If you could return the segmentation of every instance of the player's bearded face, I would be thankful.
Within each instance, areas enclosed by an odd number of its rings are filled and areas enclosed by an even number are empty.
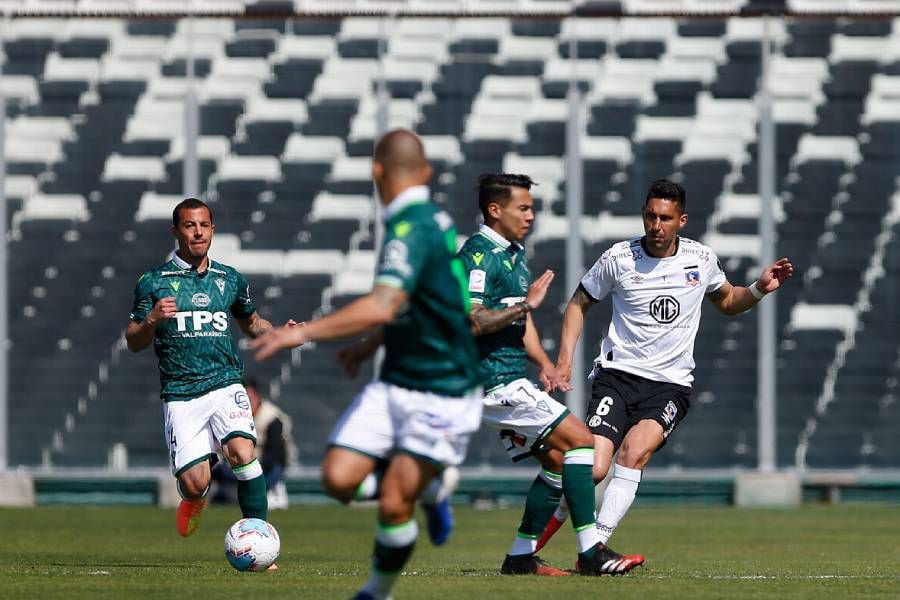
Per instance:
[[[670,200],[651,198],[645,205],[642,214],[646,243],[651,250],[658,255],[666,255],[673,249],[675,239],[687,222],[687,214],[680,211],[678,204]]]
[[[500,233],[507,239],[513,241],[523,241],[531,229],[534,220],[533,201],[529,191],[523,188],[512,187],[511,192],[511,197],[504,205],[496,204],[497,210],[496,215]]]
[[[179,224],[172,229],[177,240],[180,254],[186,257],[202,258],[208,253],[212,238],[214,228],[209,211],[205,207],[195,209],[185,209],[181,211]]]

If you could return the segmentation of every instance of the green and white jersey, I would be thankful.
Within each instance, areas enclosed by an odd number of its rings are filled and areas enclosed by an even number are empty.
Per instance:
[[[455,256],[456,229],[450,216],[430,201],[427,186],[416,186],[405,190],[385,208],[385,232],[375,283],[401,288],[409,295],[408,307],[392,322],[384,327],[385,356],[380,375],[380,380],[408,389],[430,392],[443,396],[462,397],[481,384],[477,350],[470,329],[468,297],[463,266]]]
[[[459,252],[468,273],[468,290],[473,304],[480,304],[491,310],[503,309],[525,300],[532,277],[527,267],[524,248],[520,245],[509,241],[489,227],[482,225],[478,233],[469,238]],[[498,331],[476,338],[482,365],[488,376],[485,385],[487,391],[527,376],[526,355],[523,338],[526,330],[526,320],[522,319]]]
[[[143,274],[137,283],[134,294],[134,304],[130,315],[131,321],[142,322],[160,298],[175,296],[178,313],[156,328],[154,347],[158,359],[161,384],[161,396],[164,401],[188,400],[242,381],[243,365],[234,339],[231,335],[229,313],[236,318],[247,318],[257,311],[249,295],[249,286],[240,273],[233,268],[209,259],[208,270],[200,274],[173,252],[168,262]]]

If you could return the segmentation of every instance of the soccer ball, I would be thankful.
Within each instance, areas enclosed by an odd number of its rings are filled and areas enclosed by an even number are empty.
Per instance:
[[[279,555],[280,549],[280,539],[278,533],[270,523],[258,518],[245,518],[234,523],[226,533],[224,544],[226,558],[233,567],[239,571],[263,571],[273,564]]]

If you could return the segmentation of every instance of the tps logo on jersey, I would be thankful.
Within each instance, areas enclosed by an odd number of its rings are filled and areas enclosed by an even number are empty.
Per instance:
[[[685,272],[686,283],[691,286],[695,286],[701,283],[699,271],[695,270]]]
[[[215,284],[219,290],[221,294],[225,295],[224,294],[225,288],[225,282],[222,278],[218,278],[216,279],[215,280]]]
[[[650,303],[649,310],[651,317],[659,323],[664,324],[672,323],[680,315],[680,305],[677,299],[668,295],[655,297]]]
[[[222,311],[213,312],[205,311],[179,311],[174,316],[178,332],[185,332],[181,337],[199,337],[206,336],[217,337],[222,335],[228,328],[228,317],[226,312]],[[214,331],[203,331],[204,325],[211,324]],[[190,327],[191,333],[186,333]]]
[[[191,299],[192,304],[200,308],[204,308],[208,307],[211,302],[211,300],[207,294],[200,292],[194,294]]]

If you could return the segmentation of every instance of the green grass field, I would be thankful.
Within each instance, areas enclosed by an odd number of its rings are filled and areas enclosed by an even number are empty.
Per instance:
[[[394,595],[400,599],[490,598],[494,599],[589,598],[900,598],[900,506],[845,505],[841,506],[809,506],[792,510],[743,510],[728,508],[636,508],[615,535],[612,546],[623,552],[642,552],[648,559],[646,566],[624,577],[580,578],[503,577],[497,571],[517,525],[518,510],[479,511],[457,508],[458,528],[445,548],[432,548],[424,533]],[[180,539],[174,529],[174,511],[151,508],[56,507],[0,510],[0,597],[9,599],[156,598],[171,600],[195,595],[206,598],[348,598],[367,577],[375,515],[372,508],[346,508],[335,505],[320,507],[302,506],[270,514],[283,539],[278,573],[244,574],[232,570],[222,555],[223,532],[239,516],[236,507],[209,509],[195,537]],[[558,534],[541,555],[557,566],[571,568],[575,555],[573,534],[568,529]]]

